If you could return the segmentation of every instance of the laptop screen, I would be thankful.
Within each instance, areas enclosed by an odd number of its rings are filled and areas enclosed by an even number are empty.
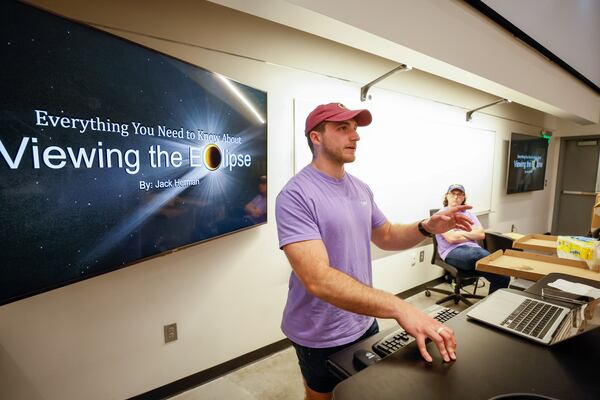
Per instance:
[[[600,326],[600,299],[595,299],[583,304],[578,307],[574,308],[564,321],[552,340],[552,344],[560,342],[566,339],[580,334],[596,328]]]

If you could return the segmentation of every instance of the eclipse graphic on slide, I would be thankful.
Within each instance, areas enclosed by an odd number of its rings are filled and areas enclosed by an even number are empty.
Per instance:
[[[204,153],[204,163],[207,168],[212,171],[216,170],[220,166],[222,159],[222,154],[220,148],[215,144],[210,144],[205,147]]]

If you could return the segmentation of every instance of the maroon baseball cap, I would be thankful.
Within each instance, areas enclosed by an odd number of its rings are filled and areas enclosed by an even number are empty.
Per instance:
[[[372,121],[372,116],[369,110],[365,109],[355,110],[350,110],[340,103],[330,103],[317,106],[307,117],[305,127],[305,135],[307,135],[319,124],[324,121],[339,122],[354,119],[359,126],[368,126]]]

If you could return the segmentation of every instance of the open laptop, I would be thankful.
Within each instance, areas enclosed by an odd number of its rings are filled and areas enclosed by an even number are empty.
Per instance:
[[[573,295],[559,290],[546,290],[541,296],[510,289],[500,289],[473,306],[467,313],[467,317],[546,345],[552,345],[593,329],[600,327],[600,299],[595,300],[589,297]]]

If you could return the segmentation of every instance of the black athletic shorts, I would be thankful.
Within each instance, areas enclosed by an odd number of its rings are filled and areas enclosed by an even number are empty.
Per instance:
[[[302,346],[292,342],[296,352],[302,374],[309,388],[320,393],[327,393],[332,392],[334,388],[341,380],[332,373],[327,366],[326,362],[329,356],[339,351],[371,336],[379,332],[379,329],[376,318],[370,328],[358,339],[350,343],[338,346],[327,348],[313,348]]]

